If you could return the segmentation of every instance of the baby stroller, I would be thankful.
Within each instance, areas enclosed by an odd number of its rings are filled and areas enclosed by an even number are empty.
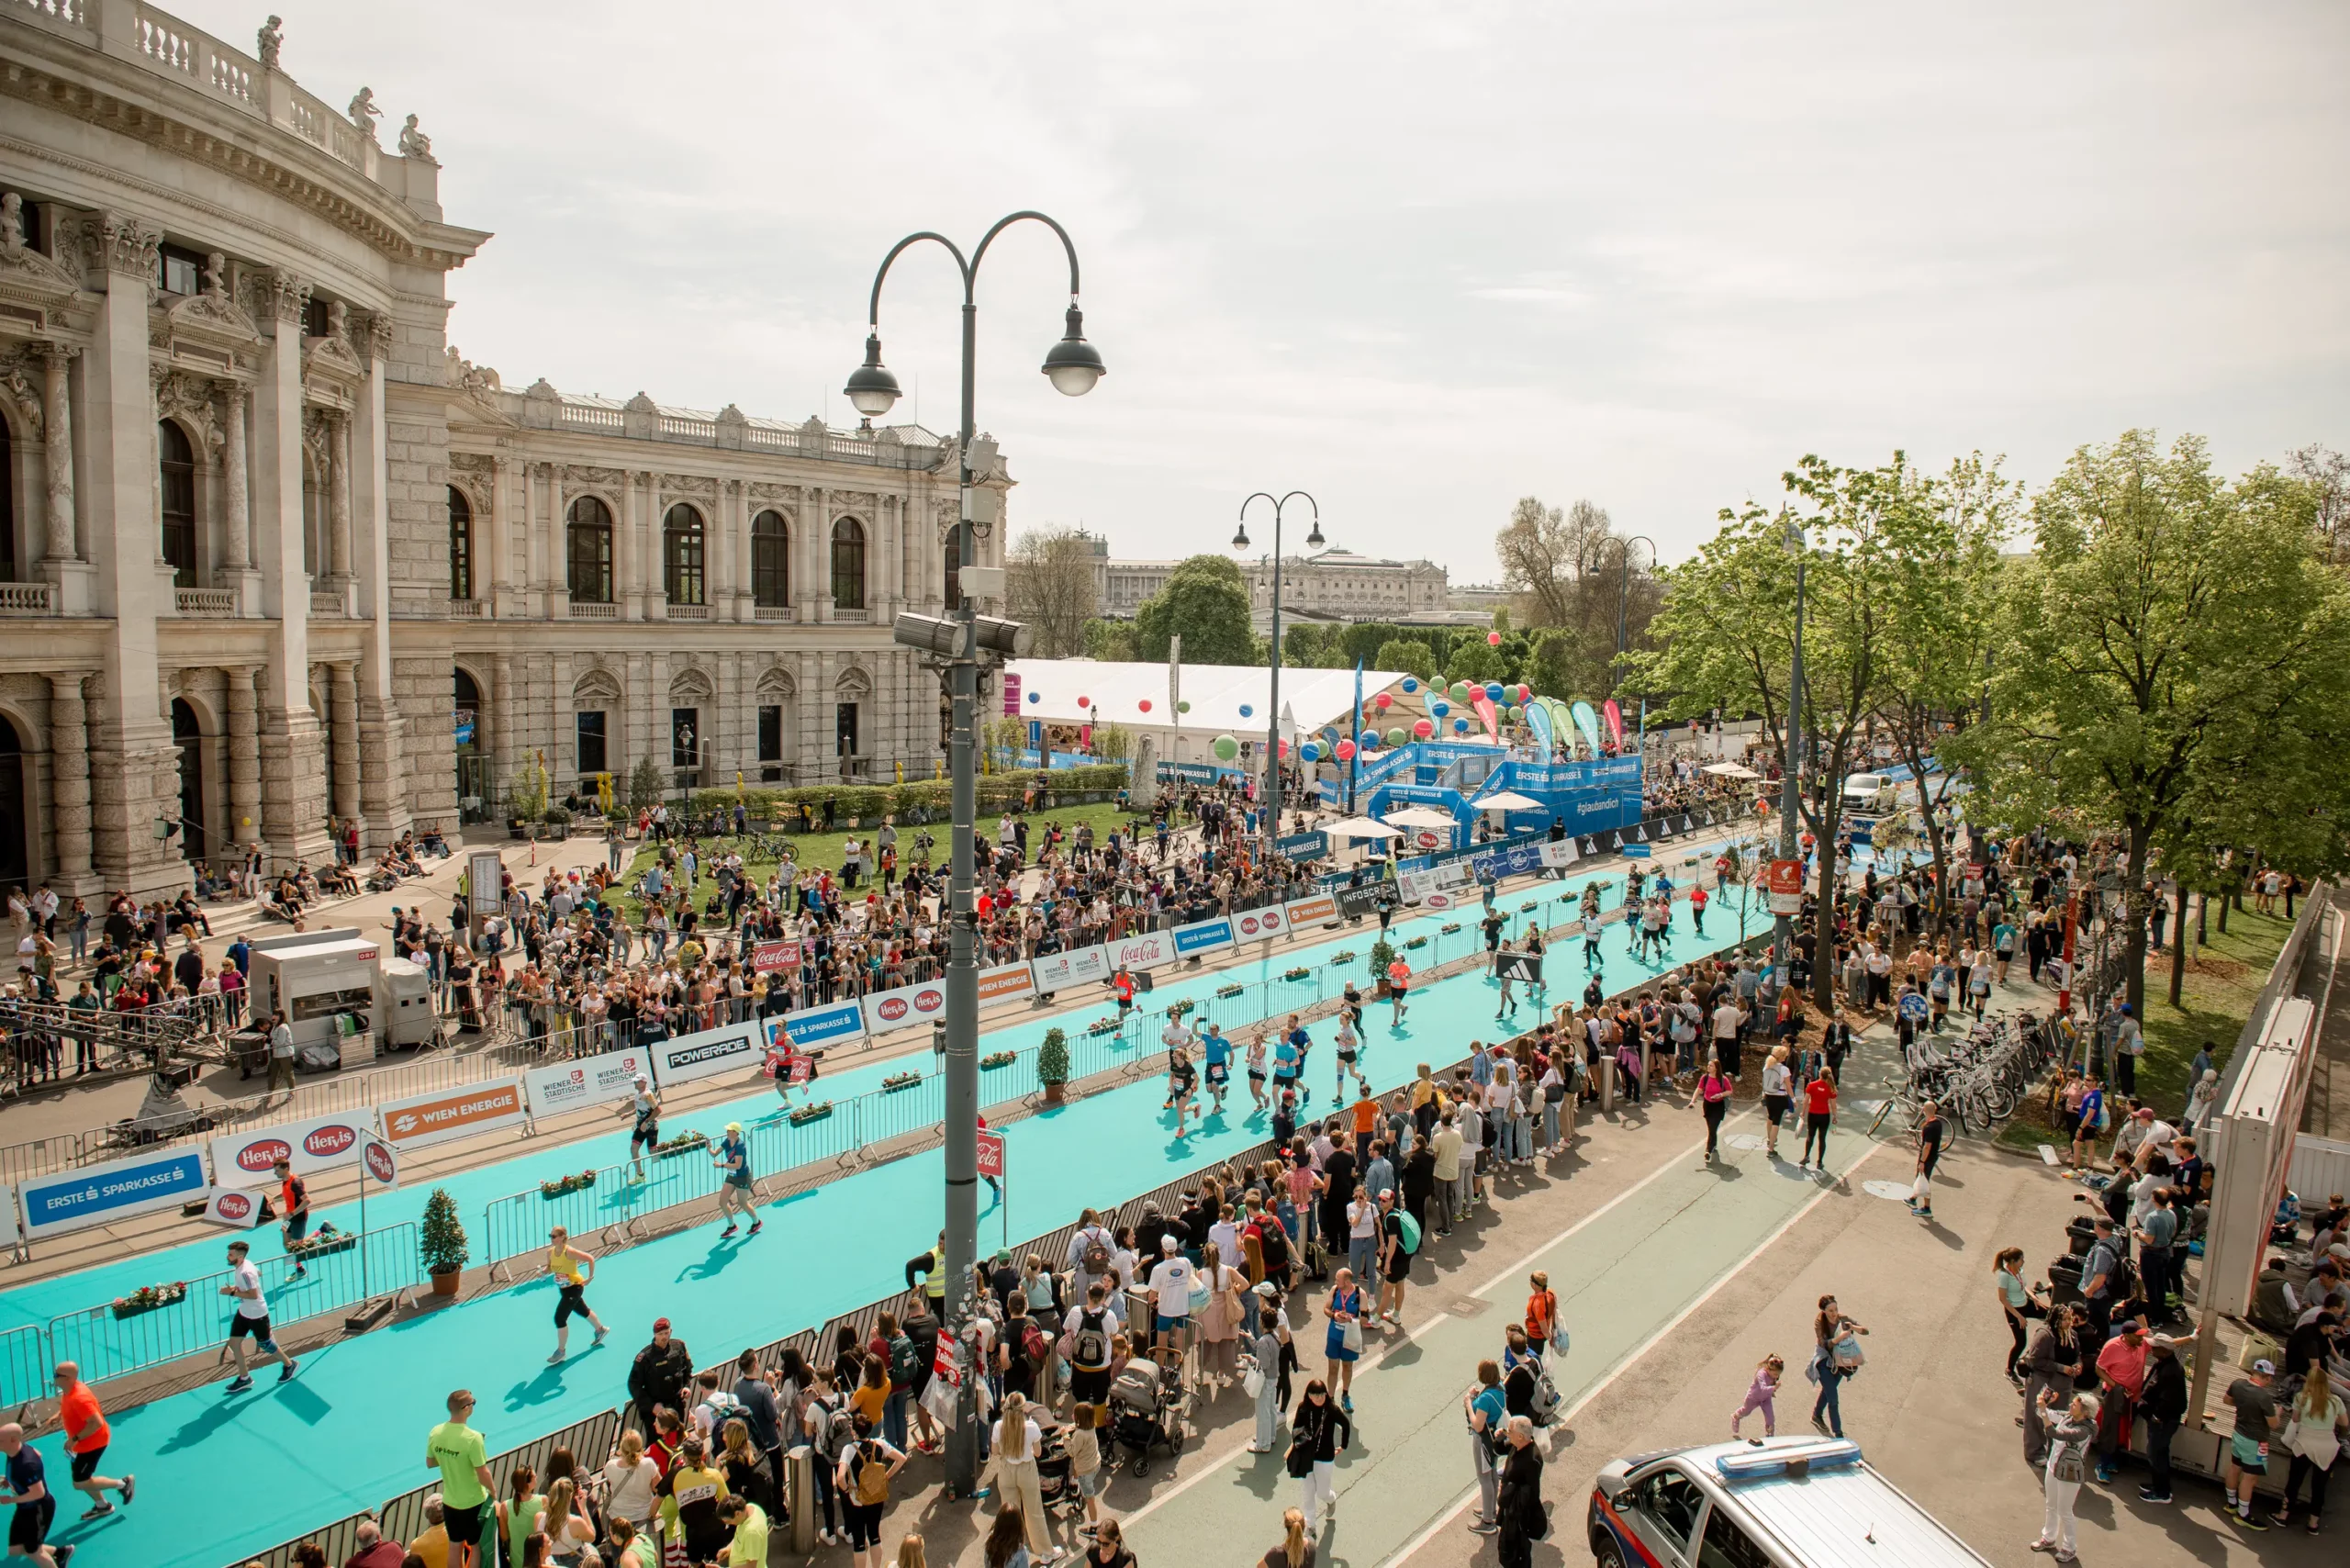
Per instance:
[[[1139,1478],[1147,1474],[1152,1449],[1163,1446],[1171,1456],[1179,1453],[1186,1436],[1184,1422],[1185,1397],[1180,1363],[1161,1365],[1139,1357],[1126,1366],[1113,1383],[1109,1396],[1113,1434],[1117,1446],[1134,1450],[1133,1473]],[[1114,1467],[1114,1454],[1104,1461]]]
[[[1058,1427],[1045,1428],[1036,1459],[1041,1500],[1048,1518],[1074,1518],[1082,1516],[1085,1503],[1072,1473],[1072,1464]]]

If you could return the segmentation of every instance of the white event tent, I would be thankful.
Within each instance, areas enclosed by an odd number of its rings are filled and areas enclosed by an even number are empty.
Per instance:
[[[1149,735],[1160,761],[1213,762],[1213,740],[1225,734],[1261,748],[1269,722],[1270,672],[1267,667],[1061,659],[1015,659],[1005,667],[1020,682],[1019,718],[1063,726],[1113,722],[1137,736]],[[1309,738],[1326,724],[1345,724],[1353,709],[1357,677],[1353,669],[1284,668],[1281,672],[1280,700],[1283,739]],[[1402,673],[1365,669],[1360,689],[1365,702],[1405,678]],[[1178,713],[1177,702],[1187,702],[1190,711]]]

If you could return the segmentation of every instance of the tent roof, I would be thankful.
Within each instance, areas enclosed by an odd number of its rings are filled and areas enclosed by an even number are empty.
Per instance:
[[[1335,838],[1391,838],[1400,836],[1400,831],[1375,819],[1358,816],[1323,825],[1319,830]]]
[[[1099,719],[1128,726],[1179,728],[1211,734],[1261,732],[1269,722],[1270,672],[1264,666],[1184,665],[1180,669],[1179,695],[1192,709],[1180,716],[1169,709],[1168,666],[1163,663],[1113,662],[1081,659],[1015,659],[1006,666],[1022,680],[1019,717],[1064,723],[1091,722],[1096,715],[1079,704],[1081,697],[1099,709]],[[1353,711],[1355,671],[1284,667],[1281,672],[1280,702],[1287,727],[1307,733],[1345,718]],[[1364,670],[1361,677],[1364,700],[1404,678],[1403,673]],[[1252,710],[1246,717],[1238,711],[1244,704]]]

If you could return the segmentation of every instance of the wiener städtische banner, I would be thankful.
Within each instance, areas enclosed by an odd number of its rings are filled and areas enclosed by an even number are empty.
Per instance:
[[[870,993],[862,1000],[866,1032],[874,1036],[944,1018],[946,991],[943,978]]]
[[[18,1189],[27,1239],[79,1229],[201,1199],[210,1191],[203,1151],[195,1147],[119,1160],[27,1182]]]
[[[543,1118],[567,1111],[629,1098],[634,1092],[634,1079],[641,1074],[653,1081],[655,1073],[652,1051],[633,1047],[529,1070],[523,1076],[527,1103],[533,1118]]]
[[[1232,923],[1229,919],[1219,917],[1179,926],[1170,934],[1178,955],[1183,958],[1192,958],[1234,946],[1235,943]]]
[[[1090,947],[1037,956],[1031,963],[1036,992],[1050,993],[1076,984],[1103,981],[1110,979],[1113,971],[1106,947],[1097,945]]]
[[[770,1049],[813,1051],[863,1038],[866,1033],[863,1008],[857,1001],[849,1001],[821,1007],[802,1009],[781,1014],[770,1015],[766,1021],[766,1044]]]
[[[523,1125],[527,1118],[527,1107],[521,1078],[509,1077],[465,1087],[425,1093],[385,1103],[379,1110],[384,1141],[401,1151]]]
[[[286,1159],[294,1174],[304,1177],[356,1162],[361,1138],[375,1132],[373,1113],[354,1112],[256,1128],[211,1140],[211,1159],[216,1188],[258,1188],[275,1183],[274,1161]]]
[[[737,1071],[746,1072],[761,1066],[766,1058],[765,1036],[755,1021],[692,1033],[653,1043],[647,1048],[653,1059],[655,1081],[663,1087]]]

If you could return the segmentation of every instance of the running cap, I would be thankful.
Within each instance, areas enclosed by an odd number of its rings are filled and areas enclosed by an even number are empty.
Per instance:
[[[2274,1376],[2276,1372],[2274,1364],[2269,1360],[2262,1359],[2254,1362],[2250,1370],[2254,1374],[2263,1376]]]
[[[641,1073],[634,1075],[633,1084],[640,1088],[649,1087],[649,1081],[646,1075]]]

